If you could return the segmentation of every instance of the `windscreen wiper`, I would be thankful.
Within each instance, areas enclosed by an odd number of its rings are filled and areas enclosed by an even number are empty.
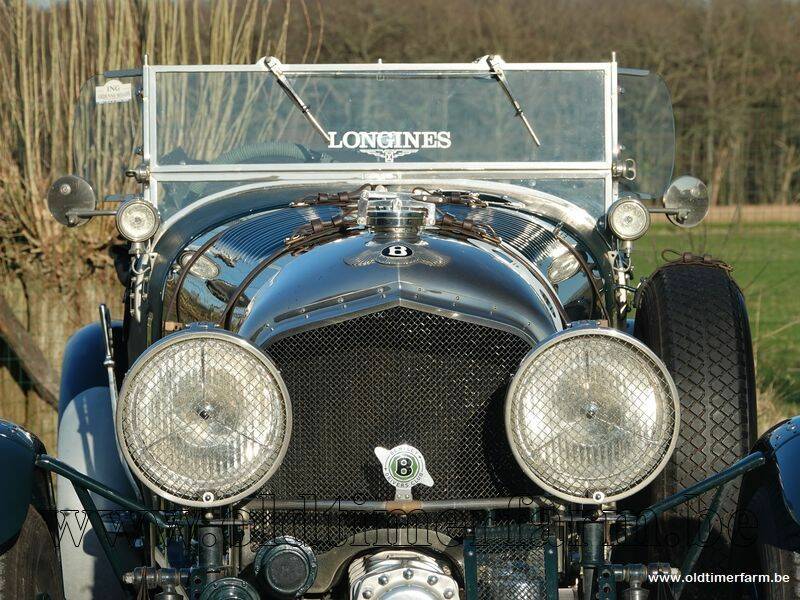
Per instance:
[[[330,137],[327,132],[321,125],[312,113],[308,105],[306,105],[302,99],[292,86],[282,70],[282,63],[275,57],[266,57],[264,60],[265,67],[272,73],[280,87],[293,102],[302,112],[304,116],[309,122],[320,134],[325,140],[327,144],[330,144]]]
[[[513,94],[510,88],[504,71],[501,65],[503,62],[502,58],[496,55],[488,55],[475,62],[485,62],[491,74],[495,77],[514,108],[516,112],[516,116],[520,117],[533,140],[537,146],[541,146],[540,141],[527,117],[525,115],[520,104]]]

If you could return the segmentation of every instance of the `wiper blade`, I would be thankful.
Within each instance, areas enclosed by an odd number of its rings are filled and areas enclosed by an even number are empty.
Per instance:
[[[496,55],[487,55],[482,59],[486,64],[491,74],[495,77],[514,108],[516,112],[516,116],[520,117],[533,140],[538,147],[542,145],[532,126],[522,109],[520,104],[513,94],[508,83],[505,73],[500,63],[503,63],[502,58]]]
[[[300,96],[294,89],[283,72],[280,60],[275,57],[267,57],[264,61],[265,67],[272,73],[280,87],[293,102],[302,112],[304,116],[309,122],[320,134],[329,145],[331,140],[329,135],[312,113],[308,105],[306,105]]]

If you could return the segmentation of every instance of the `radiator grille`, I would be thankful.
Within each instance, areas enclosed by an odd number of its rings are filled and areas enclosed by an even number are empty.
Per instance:
[[[391,447],[406,442],[418,448],[424,455],[435,484],[432,488],[415,487],[415,498],[440,499],[507,496],[535,493],[534,486],[514,462],[504,434],[503,409],[506,388],[518,365],[530,348],[528,342],[509,332],[402,307],[397,307],[299,333],[276,341],[265,349],[281,370],[291,397],[294,432],[283,464],[261,493],[284,499],[312,496],[321,499],[392,499],[394,491],[384,479],[373,449],[377,446]]]

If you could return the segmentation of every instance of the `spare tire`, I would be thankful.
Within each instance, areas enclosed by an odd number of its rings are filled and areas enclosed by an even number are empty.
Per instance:
[[[757,438],[755,383],[751,338],[747,313],[742,292],[731,277],[728,266],[708,258],[685,255],[682,260],[661,266],[637,292],[634,334],[663,360],[674,379],[681,401],[681,419],[678,443],[669,463],[644,493],[647,502],[652,503],[694,484],[726,468],[748,453]],[[713,490],[696,500],[680,506],[660,519],[660,528],[648,542],[654,545],[649,559],[667,561],[679,568],[714,495]],[[738,502],[740,481],[736,480],[726,487],[718,517],[714,519],[712,533],[693,572],[726,573],[729,565],[733,524]],[[729,598],[741,596],[721,585],[706,583],[686,586],[682,598]]]

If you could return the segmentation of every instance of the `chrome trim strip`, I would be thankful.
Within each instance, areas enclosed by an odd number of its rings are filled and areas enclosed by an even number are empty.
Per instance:
[[[378,184],[394,184],[431,175],[452,175],[454,179],[461,180],[466,177],[478,175],[473,181],[489,180],[494,177],[512,179],[604,179],[610,175],[610,170],[603,168],[580,170],[560,168],[543,170],[509,169],[501,165],[497,168],[477,170],[468,172],[432,169],[424,167],[407,172],[387,171],[366,172],[356,169],[338,171],[298,172],[285,171],[278,175],[270,170],[248,171],[228,170],[224,172],[202,174],[207,176],[198,177],[198,172],[157,172],[152,177],[162,182],[199,181],[203,182],[232,181],[246,181],[250,180],[283,184],[295,184],[303,181],[306,185],[323,184],[340,181],[357,182],[359,186],[365,183]],[[439,178],[440,183],[451,180]]]
[[[614,53],[611,65],[611,72],[609,77],[611,106],[610,119],[611,128],[610,153],[607,155],[611,157],[612,164],[619,154],[618,127],[618,101],[619,97],[618,70],[616,59],[616,55]],[[606,210],[608,210],[613,203],[618,197],[618,182],[611,177],[606,189],[607,195]]]
[[[484,63],[469,63],[378,63],[282,64],[283,73],[321,73],[386,72],[423,72],[435,74],[443,73],[474,72],[487,73]],[[155,72],[167,73],[182,72],[265,72],[264,58],[251,65],[221,65],[217,64],[205,65],[160,65],[150,67]],[[520,70],[581,71],[608,70],[610,62],[578,62],[576,63],[504,63],[503,68],[508,71]]]
[[[391,163],[367,162],[341,163],[325,163],[324,168],[316,163],[289,163],[237,164],[213,165],[209,164],[195,165],[151,165],[151,173],[166,175],[191,173],[195,174],[264,172],[262,173],[311,172],[325,173],[335,171],[423,171],[433,172],[451,170],[465,170],[477,172],[500,169],[577,171],[594,170],[611,170],[611,160],[604,161],[576,162],[439,162],[425,163],[421,162]]]

